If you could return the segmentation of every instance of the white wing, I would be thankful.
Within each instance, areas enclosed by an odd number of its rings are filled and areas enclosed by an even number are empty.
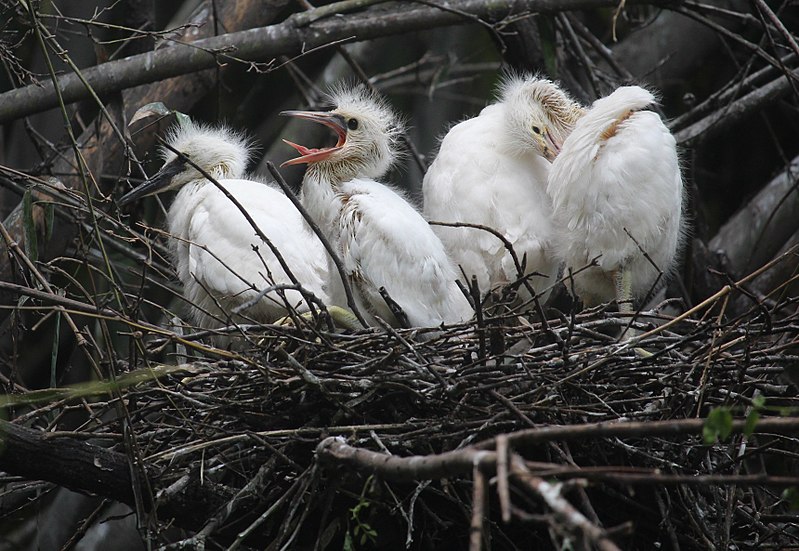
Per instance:
[[[520,261],[527,256],[525,273],[538,272],[548,276],[549,280],[532,280],[532,284],[544,286],[553,283],[558,267],[549,250],[552,231],[551,220],[551,201],[545,191],[549,168],[548,162],[533,152],[522,157],[505,141],[504,105],[499,104],[486,107],[479,116],[462,122],[452,128],[442,141],[438,155],[426,174],[423,185],[425,219],[445,222],[465,222],[494,228],[511,243]],[[482,290],[516,280],[518,276],[513,260],[500,239],[483,230],[434,226],[434,230],[444,243],[453,260],[468,276],[475,275]]]
[[[627,86],[596,102],[587,115],[579,121],[553,164],[548,190],[553,200],[555,222],[559,228],[556,239],[558,252],[569,267],[579,269],[598,256],[599,268],[608,273],[627,266],[633,273],[633,294],[639,295],[647,291],[659,273],[642,253],[642,248],[661,271],[668,272],[671,267],[680,238],[681,224],[682,183],[674,138],[656,113],[648,111],[634,111],[654,98],[645,90]],[[600,287],[593,291],[604,300],[612,299],[614,291],[609,280],[602,282],[597,274],[587,274],[595,280],[582,286]]]
[[[386,186],[370,180],[356,179],[341,185],[339,197],[343,205],[337,234],[343,260],[357,291],[371,311],[387,320],[394,319],[377,289],[384,286],[393,300],[403,308],[412,326],[436,326],[442,323],[456,323],[472,317],[471,308],[455,283],[457,274],[441,242],[421,215],[401,196]]]
[[[175,253],[179,276],[184,283],[186,297],[216,312],[214,299],[228,310],[255,298],[259,290],[278,284],[292,284],[268,244],[262,242],[239,209],[211,183],[184,185],[170,210],[170,231],[175,237]],[[278,250],[292,272],[302,285],[321,299],[326,300],[323,284],[326,272],[326,255],[320,243],[309,231],[293,205],[280,191],[259,182],[244,180],[221,180],[221,184],[236,198]],[[286,313],[286,304],[277,292],[271,292],[245,313],[257,320],[265,322],[273,321]],[[303,309],[301,294],[296,291],[286,291],[286,299],[291,306]],[[178,212],[184,205],[191,205],[191,209]],[[181,196],[190,193],[191,198]]]

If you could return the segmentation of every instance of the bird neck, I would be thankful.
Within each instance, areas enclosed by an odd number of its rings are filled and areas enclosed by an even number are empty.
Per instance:
[[[329,235],[340,207],[339,202],[336,198],[340,186],[345,180],[338,179],[335,173],[324,168],[320,162],[308,166],[306,173],[303,179],[301,199],[304,207],[317,222],[325,233]]]
[[[365,167],[353,162],[338,162],[322,161],[313,164],[309,164],[306,173],[306,177],[311,176],[314,180],[324,183],[337,189],[343,183],[363,175]]]

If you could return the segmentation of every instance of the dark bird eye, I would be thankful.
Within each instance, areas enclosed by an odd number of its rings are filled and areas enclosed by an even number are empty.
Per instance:
[[[354,118],[350,118],[347,122],[347,125],[348,129],[352,130],[356,130],[357,129],[359,125],[358,120]]]
[[[540,134],[541,132],[539,127],[534,125],[532,129],[535,134]]]

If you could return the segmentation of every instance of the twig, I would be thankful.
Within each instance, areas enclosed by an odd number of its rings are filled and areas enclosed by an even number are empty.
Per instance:
[[[609,539],[606,532],[592,523],[561,495],[560,485],[553,485],[538,477],[532,475],[529,470],[519,456],[513,455],[511,462],[511,475],[544,501],[555,514],[557,519],[564,524],[570,532],[583,535],[589,542],[595,545],[602,551],[620,551],[620,548]]]
[[[342,261],[328,239],[285,181],[280,173],[272,162],[268,160],[267,168],[283,191],[297,209],[321,242],[332,260],[336,268],[344,289],[348,306],[361,324],[365,327],[369,327],[369,324],[361,312],[355,300],[347,275],[347,273]]]
[[[496,441],[497,463],[497,488],[500,505],[502,521],[506,524],[510,522],[511,518],[510,489],[509,491],[508,478],[509,450],[506,435],[498,435]]]
[[[475,457],[474,466],[472,470],[472,511],[470,525],[470,540],[469,551],[480,551],[482,548],[482,543],[485,538],[483,521],[486,515],[485,511],[486,505],[486,478],[481,469],[479,458]]]

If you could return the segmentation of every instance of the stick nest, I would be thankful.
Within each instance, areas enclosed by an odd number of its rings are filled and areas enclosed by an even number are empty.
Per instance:
[[[223,498],[212,514],[199,514],[190,540],[254,548],[405,549],[468,548],[473,507],[482,506],[484,518],[476,536],[492,549],[604,547],[573,526],[534,495],[513,484],[510,492],[511,522],[502,522],[495,477],[476,498],[471,471],[432,481],[384,478],[367,466],[357,469],[321,463],[314,450],[327,436],[342,436],[348,445],[396,457],[423,456],[470,448],[504,433],[553,425],[575,425],[577,437],[511,445],[533,474],[549,481],[589,522],[603,530],[622,549],[776,548],[799,544],[792,473],[798,472],[796,438],[750,430],[727,435],[724,424],[731,417],[748,419],[756,427],[758,416],[783,415],[797,407],[796,390],[788,375],[799,358],[791,352],[797,329],[795,315],[780,320],[758,317],[723,322],[710,304],[702,319],[686,318],[636,344],[654,354],[648,358],[618,340],[618,330],[630,321],[611,312],[592,311],[543,323],[512,315],[485,318],[479,323],[421,335],[411,330],[370,330],[342,335],[318,329],[269,326],[247,335],[235,360],[194,359],[183,371],[124,390],[119,398],[91,405],[99,413],[82,428],[123,453],[123,424],[131,431],[139,459],[151,467],[150,483],[158,504],[191,486]],[[593,437],[591,423],[678,421],[710,416],[705,433],[676,429],[670,436]],[[171,523],[156,511],[150,514],[162,530]],[[129,418],[123,423],[117,415],[123,402]],[[634,326],[644,331],[655,325],[636,321]]]

